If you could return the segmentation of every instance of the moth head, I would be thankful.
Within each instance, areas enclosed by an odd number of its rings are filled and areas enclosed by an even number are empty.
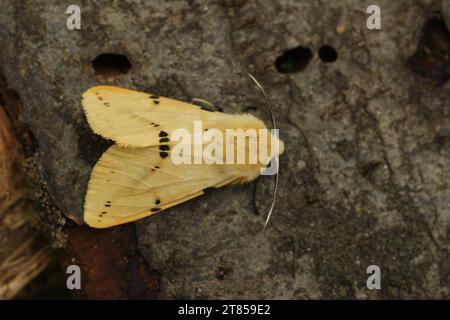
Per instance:
[[[285,148],[284,143],[280,138],[272,134],[271,135],[271,145],[275,146],[272,148],[273,152],[272,157],[281,155],[282,154],[283,154]]]
[[[261,152],[262,152],[260,160],[263,166],[268,165],[273,158],[280,155],[284,152],[285,147],[283,142],[278,136],[278,130],[265,130],[266,137],[260,136],[261,141],[260,142],[260,148],[262,148]]]

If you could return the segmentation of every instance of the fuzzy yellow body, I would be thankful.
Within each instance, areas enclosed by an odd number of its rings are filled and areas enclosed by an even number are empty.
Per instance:
[[[203,194],[205,189],[213,187],[217,188],[227,184],[247,182],[256,178],[269,161],[259,161],[253,164],[216,164],[195,163],[183,164],[175,164],[170,157],[175,144],[171,136],[176,130],[183,129],[194,133],[194,122],[201,121],[204,130],[215,129],[225,133],[226,129],[267,129],[263,122],[250,114],[232,115],[204,110],[199,106],[142,92],[110,86],[98,86],[89,89],[83,95],[82,103],[88,122],[95,133],[117,142],[104,153],[95,166],[91,174],[84,205],[84,219],[87,224],[96,228],[105,228],[137,220],[174,206]],[[272,136],[268,136],[265,148],[270,148],[274,141],[279,142],[280,148],[277,154],[270,153],[271,157],[283,153],[283,143]],[[246,158],[257,149],[246,148]],[[188,155],[193,159],[198,155]]]

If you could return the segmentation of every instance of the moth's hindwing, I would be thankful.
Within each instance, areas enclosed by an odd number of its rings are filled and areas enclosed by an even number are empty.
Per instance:
[[[218,187],[232,182],[239,178],[234,170],[229,171],[223,166],[218,165],[174,164],[169,158],[161,159],[159,147],[131,148],[125,148],[114,144],[102,156],[94,168],[89,182],[84,211],[84,220],[88,225],[98,228],[104,228],[140,219],[148,216],[203,194],[203,190],[212,187]]]

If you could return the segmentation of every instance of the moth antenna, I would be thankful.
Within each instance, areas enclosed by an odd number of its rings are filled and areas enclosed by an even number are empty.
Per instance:
[[[257,86],[262,92],[264,96],[266,105],[267,108],[271,117],[273,129],[277,129],[276,128],[275,118],[270,104],[269,98],[266,92],[262,86],[256,79],[253,75],[248,72],[247,73],[252,80],[254,81]]]
[[[273,130],[274,129],[276,129],[276,124],[275,119],[272,108],[271,107],[269,98],[266,92],[262,86],[256,79],[253,75],[248,72],[247,73],[248,75],[253,81],[263,94],[264,95],[265,103],[271,117]],[[279,178],[279,174],[277,169],[273,191],[273,197],[271,205],[264,224],[263,231],[265,230],[269,222],[275,206],[276,202],[276,198]],[[277,165],[278,167],[278,162]]]

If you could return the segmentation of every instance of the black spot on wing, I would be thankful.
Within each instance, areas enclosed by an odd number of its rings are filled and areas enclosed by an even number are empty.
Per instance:
[[[161,158],[164,159],[168,156],[168,152],[163,151],[159,151],[161,152],[159,153]]]
[[[155,202],[156,205],[160,204],[161,200],[160,202],[160,199],[157,199]]]
[[[156,208],[152,208],[151,211],[152,212],[157,212],[161,210],[161,208],[160,208],[154,207]]]
[[[160,151],[169,151],[170,149],[168,145],[160,145],[159,148]]]
[[[169,142],[170,141],[169,138],[165,137],[164,138],[160,138],[159,142],[162,143]]]
[[[160,131],[159,136],[160,137],[167,137],[168,135],[168,133],[164,131]]]

